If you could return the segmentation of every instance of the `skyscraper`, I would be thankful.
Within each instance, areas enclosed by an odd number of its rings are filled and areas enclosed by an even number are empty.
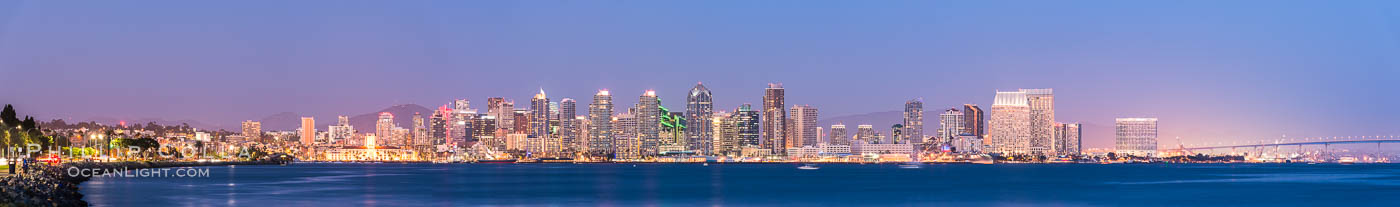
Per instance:
[[[991,147],[990,152],[1005,154],[1029,154],[1031,134],[1030,108],[1025,92],[1020,91],[1010,92],[997,91],[992,108],[987,140]]]
[[[412,136],[411,143],[414,145],[430,145],[430,139],[427,132],[428,130],[425,126],[425,120],[419,112],[415,112],[413,116]]]
[[[560,102],[560,108],[558,117],[560,128],[558,131],[558,136],[561,141],[563,148],[571,151],[579,149],[578,144],[578,136],[580,133],[578,127],[579,123],[575,120],[576,114],[576,101],[569,98],[563,98]]]
[[[380,139],[380,141],[391,140],[392,130],[395,126],[393,119],[394,116],[389,112],[381,112],[378,117],[376,124],[376,129],[375,134],[377,139]]]
[[[855,139],[860,142],[866,144],[874,144],[882,142],[877,139],[875,131],[872,125],[862,124],[863,125],[858,125]]]
[[[551,112],[549,107],[550,103],[544,91],[540,89],[539,93],[534,96],[531,100],[531,114],[530,129],[531,127],[530,135],[537,137],[545,138],[550,136],[549,129],[549,124]]]
[[[904,136],[903,133],[904,129],[907,129],[901,124],[895,124],[891,126],[891,143],[896,144],[911,144],[908,142],[909,138]]]
[[[687,106],[685,114],[688,123],[697,123],[687,125],[685,136],[687,137],[687,149],[696,151],[703,155],[711,154],[713,147],[713,130],[711,126],[713,115],[713,108],[711,91],[698,82],[691,90],[687,98]]]
[[[451,115],[451,109],[450,109],[444,105],[435,110],[431,116],[430,121],[429,132],[431,139],[431,145],[441,145],[445,144],[448,136],[448,128],[449,130],[448,120]]]
[[[613,150],[618,158],[635,159],[641,158],[642,154],[640,141],[638,141],[638,122],[634,112],[636,108],[632,108],[626,113],[621,114],[615,117],[613,121],[613,126],[614,134],[613,138],[614,142],[613,145],[615,149]]]
[[[1117,118],[1115,121],[1116,137],[1115,142],[1115,152],[1120,156],[1129,155],[1145,157],[1151,157],[1156,155],[1157,149],[1157,118]]]
[[[834,145],[843,145],[847,146],[851,145],[851,137],[848,137],[846,126],[843,124],[837,124],[831,126],[830,132],[828,136],[828,143]]]
[[[817,128],[818,109],[809,105],[794,105],[790,111],[792,118],[790,135],[789,135],[791,142],[788,146],[792,147],[817,146],[818,134]]]
[[[726,113],[721,111],[716,111],[711,119],[712,139],[712,148],[709,155],[729,156],[739,153],[741,148],[738,147],[738,137],[737,128],[735,125],[730,113]]]
[[[300,140],[299,140],[302,145],[310,146],[314,144],[314,139],[316,135],[315,125],[313,117],[301,117]]]
[[[338,116],[338,124],[328,127],[328,138],[327,142],[334,144],[342,144],[344,142],[353,138],[355,133],[353,126],[350,125],[347,116]]]
[[[787,126],[786,124],[787,118],[785,102],[785,90],[781,83],[769,83],[763,98],[762,125],[762,135],[760,147],[771,150],[773,154],[783,154],[786,150]]]
[[[1031,122],[1030,132],[1031,134],[1029,146],[1030,153],[1044,155],[1056,154],[1051,146],[1053,142],[1053,133],[1055,121],[1054,104],[1054,97],[1052,89],[1020,89],[1026,94],[1030,111],[1029,117]]]
[[[938,141],[943,144],[949,143],[952,139],[957,137],[966,131],[964,126],[965,118],[965,113],[955,108],[949,108],[939,115],[940,119],[940,125],[939,134],[937,138]]]
[[[660,123],[662,114],[660,99],[653,90],[648,90],[640,96],[636,108],[637,133],[636,138],[641,143],[640,152],[642,156],[651,156],[659,153]]]
[[[738,148],[752,148],[761,147],[761,122],[760,124],[761,116],[759,111],[752,109],[750,104],[746,103],[739,106],[732,115],[736,129],[738,144]]]
[[[964,121],[963,123],[964,129],[964,133],[967,133],[977,137],[984,137],[986,132],[985,119],[985,115],[982,109],[975,104],[963,104]]]
[[[256,142],[261,141],[261,123],[254,121],[248,120],[242,123],[242,134],[247,141],[252,141]]]
[[[1077,155],[1081,152],[1080,147],[1082,143],[1082,132],[1081,130],[1082,124],[1074,123],[1058,123],[1055,128],[1055,141],[1054,145],[1056,154],[1066,156]]]
[[[590,120],[589,133],[588,147],[590,151],[608,154],[614,152],[614,146],[612,120],[613,108],[612,97],[607,89],[603,89],[593,96],[593,100],[589,107],[588,119]]]
[[[904,119],[902,133],[902,137],[907,140],[909,144],[917,144],[922,143],[924,138],[923,127],[924,126],[923,119],[923,114],[924,112],[922,98],[918,98],[907,101],[904,106]],[[903,144],[907,142],[895,142],[899,144]]]

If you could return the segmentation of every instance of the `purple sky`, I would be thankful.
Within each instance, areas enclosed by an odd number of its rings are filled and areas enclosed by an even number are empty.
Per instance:
[[[287,111],[330,120],[336,115],[354,115],[408,102],[433,107],[455,98],[469,98],[478,109],[488,96],[505,96],[523,104],[541,86],[557,101],[564,96],[586,101],[597,88],[611,88],[620,104],[632,104],[645,89],[657,89],[667,107],[682,107],[684,92],[700,80],[713,90],[718,109],[729,110],[742,103],[758,103],[767,82],[783,82],[788,89],[788,103],[816,105],[824,117],[899,110],[905,100],[923,96],[930,111],[970,102],[989,106],[995,91],[1022,88],[1055,88],[1058,120],[1111,127],[1114,117],[1160,117],[1164,145],[1175,145],[1174,136],[1191,143],[1315,136],[1400,135],[1400,91],[1400,4],[1393,1],[1206,1],[1184,2],[1061,1],[1050,2],[888,1],[733,1],[729,2],[633,1],[586,2],[576,1],[288,1],[141,1],[0,1],[0,100],[41,119],[137,118],[190,119],[225,125]],[[1112,137],[1087,137],[1089,147],[1112,147]]]

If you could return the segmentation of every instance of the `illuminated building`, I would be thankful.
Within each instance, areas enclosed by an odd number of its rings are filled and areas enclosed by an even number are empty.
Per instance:
[[[904,143],[902,144],[874,144],[857,142],[850,147],[852,153],[868,156],[876,156],[882,161],[907,161],[911,159],[910,156],[914,154],[914,149],[913,144]]]
[[[660,107],[661,112],[661,116],[659,120],[660,125],[658,129],[660,130],[658,136],[659,148],[658,152],[665,153],[674,153],[687,151],[687,139],[684,133],[687,128],[684,113],[678,112],[670,112],[666,107]]]
[[[438,108],[431,116],[430,121],[429,132],[431,139],[430,143],[433,145],[442,145],[446,144],[449,132],[448,133],[449,125],[448,120],[451,116],[451,110],[444,105]]]
[[[739,106],[732,115],[737,134],[738,147],[743,148],[761,148],[761,115],[759,111],[752,109],[750,104],[745,103]]]
[[[559,121],[559,128],[556,133],[562,144],[562,148],[567,150],[564,151],[574,151],[580,148],[577,144],[580,132],[579,131],[579,127],[580,123],[576,120],[576,101],[569,98],[563,98],[560,102],[559,112],[557,116]]]
[[[487,115],[489,115],[497,118],[497,124],[498,128],[507,129],[513,129],[514,124],[513,119],[513,103],[501,97],[492,97],[487,99],[488,104]]]
[[[955,108],[949,108],[939,115],[940,124],[939,133],[937,140],[942,144],[950,143],[950,141],[966,131],[964,124],[965,122],[965,113]]]
[[[857,128],[855,139],[857,142],[855,143],[869,143],[871,144],[876,143],[880,143],[880,140],[876,136],[877,134],[873,128],[873,125],[864,124],[862,125],[858,125]]]
[[[817,129],[818,109],[809,105],[794,105],[790,110],[791,120],[788,124],[792,127],[789,131],[789,148],[802,147],[815,147],[819,138]]]
[[[1067,124],[1065,123],[1060,123],[1055,125],[1055,136],[1054,151],[1059,155],[1079,155],[1082,143],[1082,124],[1074,123]]]
[[[381,112],[376,123],[376,127],[375,136],[381,139],[389,139],[392,135],[392,130],[395,126],[394,121],[394,117],[391,113],[387,112]]]
[[[336,145],[340,145],[345,144],[348,140],[353,139],[356,133],[352,125],[349,125],[348,118],[347,116],[339,116],[338,118],[339,122],[335,125],[328,127],[328,142]]]
[[[261,123],[254,121],[248,120],[242,123],[242,134],[246,140],[256,142],[261,140],[262,135],[261,127]]]
[[[711,143],[711,149],[707,150],[710,153],[705,155],[719,155],[723,156],[730,155],[736,155],[740,148],[738,146],[738,138],[737,127],[735,127],[729,113],[718,111],[713,114],[711,119],[710,126],[712,130],[711,134],[713,135]]]
[[[786,123],[787,119],[785,100],[785,90],[780,83],[769,83],[765,91],[763,98],[763,102],[761,127],[762,133],[760,143],[761,147],[768,149],[774,153],[781,153],[786,149],[787,127]]]
[[[412,136],[411,143],[414,145],[431,145],[431,140],[428,135],[428,128],[425,127],[425,121],[423,117],[419,112],[415,112],[413,116]]]
[[[903,136],[903,130],[907,128],[901,124],[895,124],[891,126],[891,142],[887,143],[900,144],[910,144],[907,137]]]
[[[500,150],[505,148],[505,143],[502,137],[494,135],[497,130],[497,128],[495,124],[498,123],[496,117],[487,115],[485,116],[480,116],[476,119],[473,119],[473,133],[472,131],[473,140],[475,140],[479,143],[485,143],[485,145],[495,150]]]
[[[300,140],[300,144],[309,146],[314,144],[314,140],[316,136],[315,123],[313,117],[301,117]]]
[[[641,158],[641,145],[638,139],[638,124],[636,116],[632,112],[636,108],[632,108],[628,113],[624,113],[614,117],[613,123],[614,135],[614,141],[613,145],[615,149],[616,157],[626,159],[637,159]]]
[[[612,102],[612,97],[608,90],[604,89],[596,93],[591,104],[589,106],[589,110],[588,119],[590,123],[588,127],[588,137],[589,135],[588,145],[589,151],[605,154],[610,154],[615,151],[613,145],[613,132],[612,117],[614,106]]]
[[[663,115],[659,98],[653,90],[648,90],[639,97],[639,101],[636,106],[635,114],[637,122],[637,133],[636,138],[641,144],[640,148],[642,156],[651,156],[659,153],[660,120]]]
[[[1026,95],[1028,106],[1029,104],[1030,138],[1029,149],[1031,154],[1046,155],[1054,154],[1051,147],[1055,121],[1054,104],[1054,97],[1052,89],[1021,89]]]
[[[899,137],[903,137],[906,141],[902,142],[897,140],[895,143],[905,143],[918,144],[923,142],[924,136],[923,130],[924,125],[923,116],[924,112],[922,98],[910,100],[905,103],[903,116],[904,120],[903,125],[904,126]]]
[[[967,133],[976,136],[981,137],[985,136],[986,130],[985,123],[985,114],[981,108],[974,104],[963,104],[964,122],[961,124],[965,127],[963,133]]]
[[[1030,148],[1031,131],[1030,110],[1026,93],[1021,91],[1007,92],[997,91],[992,108],[987,139],[991,147],[990,152],[994,153],[1009,154],[1030,154]]]
[[[1115,121],[1116,136],[1115,143],[1115,151],[1119,156],[1130,155],[1145,157],[1151,157],[1156,155],[1157,149],[1157,137],[1158,133],[1157,128],[1157,118],[1117,118]]]
[[[511,127],[511,133],[517,133],[529,134],[533,131],[530,128],[531,119],[532,118],[529,110],[514,110],[513,113],[514,117],[511,122],[515,125]]]
[[[530,130],[529,134],[536,137],[546,138],[550,136],[549,129],[549,122],[551,113],[549,106],[549,100],[544,91],[540,88],[540,92],[534,96],[531,100],[530,112],[531,116],[529,123]]]
[[[828,134],[827,143],[833,145],[842,145],[849,146],[851,143],[851,139],[848,134],[845,124],[836,124],[831,126],[830,133]]]
[[[714,133],[711,125],[714,115],[711,91],[700,83],[697,83],[690,91],[687,97],[687,106],[685,116],[685,120],[695,124],[689,125],[685,132],[687,146],[688,150],[693,150],[702,155],[708,155],[712,153]]]

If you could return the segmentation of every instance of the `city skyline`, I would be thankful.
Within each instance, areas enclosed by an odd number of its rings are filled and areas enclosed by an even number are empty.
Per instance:
[[[1397,134],[1399,109],[1388,106],[1400,97],[1380,96],[1400,75],[1393,60],[1400,54],[1394,2],[1342,4],[1279,2],[1286,6],[1259,8],[1249,2],[1156,4],[1038,3],[1007,5],[962,2],[923,3],[847,8],[839,2],[811,2],[812,8],[771,15],[762,4],[712,8],[725,16],[677,3],[618,3],[605,7],[578,5],[513,8],[513,3],[482,3],[471,9],[438,4],[446,9],[410,4],[354,4],[305,15],[298,11],[318,6],[311,3],[282,3],[262,17],[238,18],[211,5],[168,4],[169,9],[137,14],[121,3],[0,2],[0,39],[0,69],[10,75],[0,78],[4,83],[45,86],[0,88],[0,101],[22,107],[44,121],[59,118],[76,122],[95,118],[193,120],[236,130],[239,122],[287,111],[322,120],[368,112],[399,104],[416,104],[430,108],[455,99],[484,100],[488,97],[505,97],[526,108],[530,95],[542,87],[558,98],[586,99],[602,87],[616,92],[619,108],[636,104],[633,96],[650,88],[665,98],[664,107],[681,110],[691,83],[702,82],[714,93],[714,109],[732,110],[745,102],[760,107],[763,83],[781,82],[788,88],[785,102],[821,108],[821,118],[901,110],[901,101],[923,97],[926,111],[974,103],[990,111],[994,91],[1033,88],[1056,88],[1056,120],[1084,123],[1086,147],[1112,147],[1112,120],[1122,117],[1159,117],[1162,139],[1180,137],[1183,143],[1204,143],[1318,136],[1360,136]],[[393,15],[376,20],[346,16],[361,13]],[[899,119],[883,123],[844,123],[849,126],[870,124],[883,131]],[[476,31],[465,25],[495,25],[496,31]],[[249,31],[226,34],[198,29],[207,24],[216,31]],[[254,20],[289,20],[279,24],[261,24]],[[958,8],[927,13],[918,8]],[[597,12],[615,14],[572,18]],[[1179,13],[1192,13],[1195,17],[1174,17]],[[500,12],[459,12],[478,9]]]

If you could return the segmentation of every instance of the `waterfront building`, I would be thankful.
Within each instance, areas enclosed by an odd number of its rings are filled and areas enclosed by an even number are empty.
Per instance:
[[[1030,108],[1025,92],[1021,91],[1008,92],[998,91],[995,97],[992,108],[987,139],[991,146],[990,153],[1013,154],[1029,154],[1031,134]]]
[[[685,114],[685,119],[690,123],[696,123],[687,126],[685,133],[687,146],[687,149],[695,151],[701,155],[708,155],[712,153],[714,133],[711,124],[714,116],[713,109],[712,95],[710,90],[701,83],[697,83],[690,91],[687,97],[687,102]]]
[[[528,138],[531,136],[529,134],[521,133],[511,133],[506,135],[506,149],[509,150],[523,151],[527,151]]]
[[[344,145],[347,140],[353,139],[355,132],[352,125],[349,124],[347,116],[339,116],[339,122],[337,125],[329,126],[328,129],[328,138],[327,142],[336,145]]]
[[[1055,154],[1052,147],[1054,126],[1055,122],[1054,103],[1053,89],[1020,89],[1026,94],[1027,102],[1029,109],[1030,131],[1031,136],[1029,146],[1030,153],[1041,155],[1051,155]]]
[[[658,152],[670,154],[687,151],[687,140],[684,133],[687,128],[684,118],[684,113],[680,112],[671,112],[667,107],[660,107],[661,115],[659,121],[658,148]]]
[[[559,103],[559,112],[557,116],[559,121],[559,128],[556,132],[562,144],[561,148],[565,151],[578,151],[581,147],[577,144],[579,141],[579,127],[580,123],[576,120],[576,101],[570,98],[563,98]]]
[[[299,141],[301,145],[309,146],[314,145],[314,140],[316,136],[315,123],[313,117],[301,117],[300,137]]]
[[[898,144],[874,144],[857,142],[851,146],[851,152],[854,154],[858,154],[870,156],[876,156],[885,161],[902,161],[909,160],[914,153],[914,145],[906,143]]]
[[[1115,143],[1115,151],[1119,156],[1130,155],[1145,157],[1152,157],[1156,155],[1157,149],[1157,137],[1158,133],[1157,128],[1157,118],[1117,118],[1115,121],[1116,136]]]
[[[1082,132],[1081,130],[1082,124],[1074,123],[1057,123],[1055,127],[1054,141],[1053,145],[1056,155],[1066,156],[1079,155],[1082,142]]]
[[[844,145],[849,146],[851,142],[851,137],[848,137],[848,133],[844,124],[836,124],[831,126],[830,132],[827,137],[827,141],[826,143],[834,145]]]
[[[636,116],[633,112],[636,108],[631,108],[628,113],[621,114],[615,117],[613,121],[614,131],[614,141],[613,145],[615,149],[616,157],[626,159],[640,159],[642,155],[641,145],[638,139],[638,122]]]
[[[952,151],[960,153],[979,153],[983,152],[986,145],[984,143],[981,136],[974,135],[969,133],[964,133],[955,138],[952,144]]]
[[[663,116],[661,106],[660,99],[653,90],[648,90],[641,95],[635,109],[635,113],[637,125],[636,139],[641,142],[640,151],[642,156],[647,157],[659,154],[661,118]]]
[[[590,123],[588,127],[588,149],[596,153],[607,154],[615,153],[613,145],[614,141],[612,120],[613,108],[612,97],[607,89],[603,89],[596,93],[591,104],[589,106],[589,110],[588,119]]]
[[[857,143],[867,143],[871,144],[876,143],[880,143],[880,140],[876,136],[877,134],[874,129],[872,125],[862,124],[863,125],[858,125],[856,133],[855,139]]]
[[[852,149],[850,145],[844,145],[826,144],[822,144],[818,146],[821,150],[821,155],[847,155],[852,154]]]
[[[953,139],[966,132],[965,119],[965,113],[955,108],[949,108],[939,115],[940,125],[938,139],[939,144],[947,144]]]
[[[769,83],[765,91],[763,98],[761,129],[762,133],[760,142],[760,146],[769,150],[774,153],[781,153],[787,148],[786,143],[787,118],[785,102],[785,90],[781,83]]]
[[[821,148],[814,146],[803,146],[801,147],[790,147],[785,150],[787,156],[792,159],[812,158],[816,158],[820,156],[821,152]]]
[[[736,155],[739,150],[738,146],[737,129],[733,124],[733,119],[730,119],[731,114],[721,111],[716,111],[712,116],[710,124],[712,138],[711,145],[712,149],[708,150],[708,154],[701,154],[704,155],[717,155],[721,156]]]
[[[512,111],[514,116],[511,122],[513,126],[512,127],[511,133],[515,133],[530,134],[532,131],[530,125],[532,117],[530,111],[521,109],[517,109]]]
[[[450,110],[444,105],[434,111],[430,118],[429,129],[429,133],[431,138],[430,145],[444,145],[446,142],[448,132],[448,119],[450,116]]]
[[[901,130],[901,134],[897,137],[903,137],[907,143],[914,144],[922,143],[924,138],[923,128],[924,124],[923,119],[923,115],[924,111],[922,98],[918,98],[907,101],[904,107],[903,119],[903,127]],[[896,143],[906,143],[904,142],[896,141]]]
[[[530,130],[529,134],[536,137],[545,138],[550,136],[549,129],[549,124],[551,112],[550,111],[550,103],[544,91],[540,89],[539,93],[534,95],[534,96],[531,100],[530,113],[531,115],[529,124]]]
[[[381,112],[378,117],[376,123],[376,127],[375,136],[379,139],[384,139],[392,137],[392,130],[395,126],[394,121],[394,116],[389,112]]]
[[[750,104],[746,103],[739,106],[735,111],[731,118],[733,119],[737,134],[738,145],[741,149],[747,147],[758,148],[762,148],[761,142],[761,115],[759,111],[752,109]]]
[[[254,142],[261,141],[262,134],[261,127],[261,123],[256,121],[248,120],[242,123],[242,134],[246,140]]]
[[[815,147],[819,138],[817,129],[818,109],[809,105],[794,105],[791,109],[790,113],[792,118],[790,123],[792,130],[789,131],[790,143],[789,148],[810,146]]]
[[[972,134],[973,136],[984,137],[986,133],[986,126],[985,115],[982,109],[975,104],[963,104],[963,111],[964,115],[963,117],[965,121],[962,123],[964,131],[962,133]]]

